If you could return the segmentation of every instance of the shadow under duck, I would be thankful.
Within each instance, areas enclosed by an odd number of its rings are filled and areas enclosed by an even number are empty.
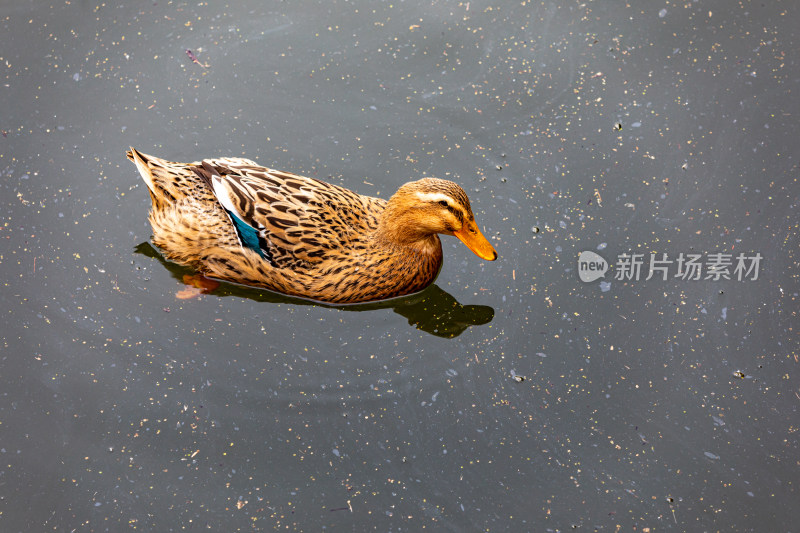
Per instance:
[[[152,203],[149,219],[153,232],[153,241],[169,260],[194,268],[206,276],[267,289],[294,296],[332,303],[353,303],[375,301],[419,292],[435,280],[443,261],[441,243],[437,234],[454,235],[482,259],[493,261],[498,255],[476,225],[467,195],[461,187],[448,180],[426,178],[404,184],[388,201],[358,194],[347,189],[312,178],[266,168],[243,158],[220,158],[185,164],[168,161],[130,149],[126,156],[135,163],[149,190]]]

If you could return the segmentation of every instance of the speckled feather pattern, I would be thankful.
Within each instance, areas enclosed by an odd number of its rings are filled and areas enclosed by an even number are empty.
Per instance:
[[[291,295],[334,303],[353,303],[384,299],[417,292],[433,282],[442,264],[441,242],[435,233],[408,237],[386,221],[392,215],[401,220],[405,213],[397,206],[387,206],[386,200],[365,196],[319,180],[265,168],[247,159],[231,158],[208,159],[188,164],[170,162],[132,150],[127,156],[136,163],[150,191],[152,207],[149,217],[153,232],[153,241],[168,259],[191,267],[208,276],[272,290]],[[405,185],[395,196],[412,195],[416,189],[409,186],[423,182],[427,193],[444,194],[453,199],[457,208],[450,208],[453,220],[474,220],[466,194],[455,183],[430,178]],[[243,246],[226,208],[220,203],[219,194],[226,195],[232,211],[257,231],[261,253]]]

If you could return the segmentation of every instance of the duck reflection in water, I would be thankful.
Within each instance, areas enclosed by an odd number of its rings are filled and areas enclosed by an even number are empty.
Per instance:
[[[331,307],[348,311],[366,311],[391,308],[395,312],[407,319],[409,324],[432,335],[445,338],[453,338],[461,334],[469,327],[487,324],[494,318],[494,308],[483,305],[462,305],[450,294],[434,284],[418,293],[381,302],[374,302],[365,304],[333,305],[291,297],[271,291],[197,277],[193,270],[168,261],[148,242],[143,242],[134,248],[137,253],[157,260],[180,282],[195,287],[196,293],[212,293],[217,297],[234,296],[260,302],[279,303],[289,303],[297,305],[315,305],[325,307]]]

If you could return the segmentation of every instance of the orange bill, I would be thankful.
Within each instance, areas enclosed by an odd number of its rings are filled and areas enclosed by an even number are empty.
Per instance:
[[[460,230],[452,233],[461,241],[475,254],[485,260],[493,261],[497,258],[497,254],[495,250],[485,237],[484,237],[474,221],[470,221],[465,223]]]

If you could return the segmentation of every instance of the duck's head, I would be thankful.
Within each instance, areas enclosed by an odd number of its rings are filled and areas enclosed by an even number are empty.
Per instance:
[[[383,229],[397,241],[407,244],[426,241],[436,234],[454,235],[479,257],[491,261],[497,259],[497,252],[482,234],[475,221],[467,195],[461,187],[451,181],[433,178],[425,178],[404,184],[388,201],[384,218],[381,222]]]

